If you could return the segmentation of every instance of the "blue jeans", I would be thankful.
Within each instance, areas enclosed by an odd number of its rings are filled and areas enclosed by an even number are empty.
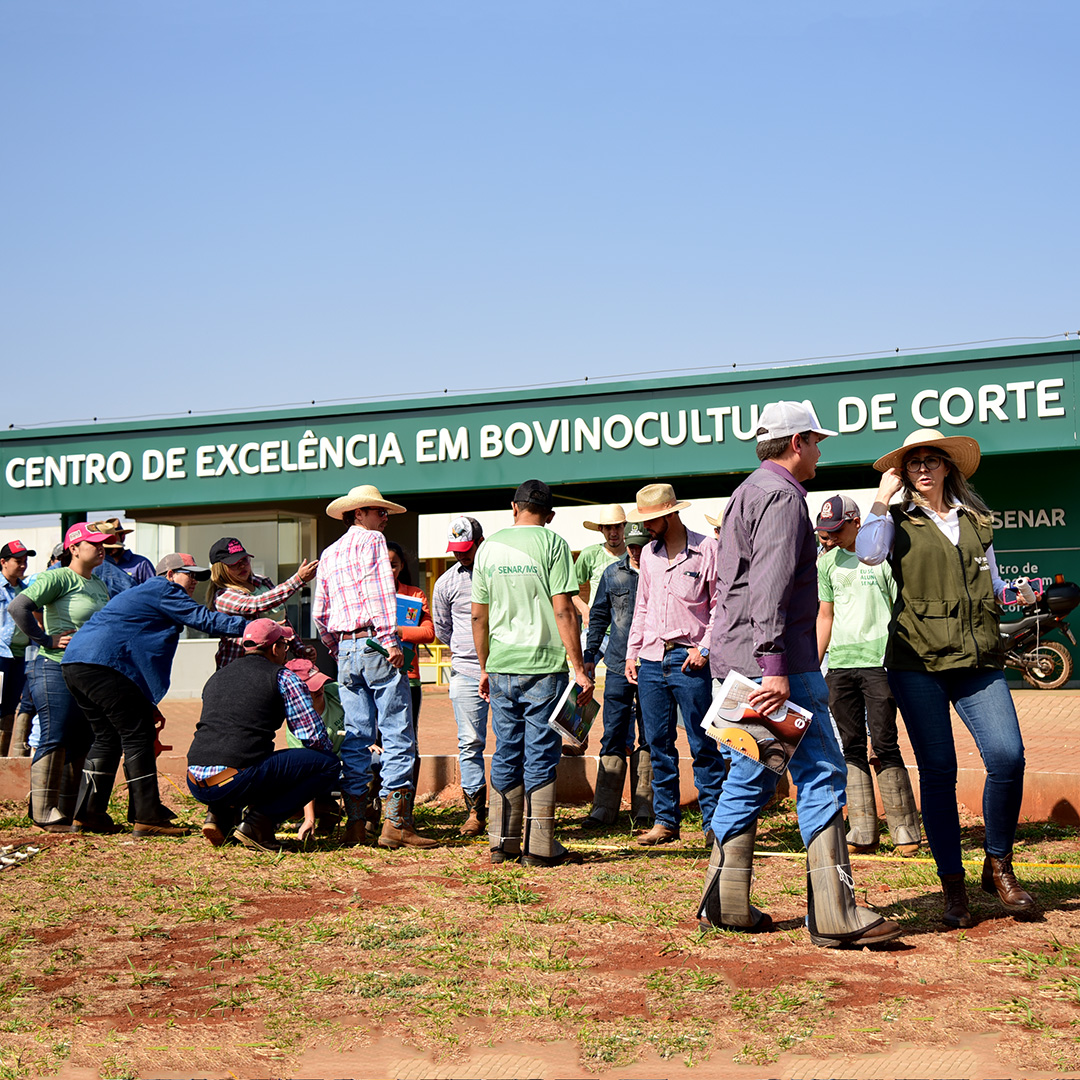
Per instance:
[[[686,647],[676,647],[667,652],[662,660],[641,660],[638,672],[639,702],[653,769],[653,803],[655,819],[673,829],[681,822],[678,756],[676,745],[677,711],[681,710],[693,761],[693,771],[704,823],[710,822],[724,783],[725,763],[713,740],[705,736],[700,724],[712,701],[712,681],[707,662],[701,669],[682,672],[681,667],[688,654]]]
[[[628,746],[636,745],[640,723],[638,696],[638,688],[627,680],[621,670],[616,671],[610,666],[606,673],[603,700],[603,733],[600,751],[600,756],[614,756],[626,758]]]
[[[212,808],[218,804],[235,809],[245,807],[265,815],[277,823],[287,819],[318,795],[333,788],[338,776],[340,764],[335,756],[308,748],[278,750],[258,764],[242,769],[228,782],[210,787],[201,787],[188,780],[189,792],[199,801]]]
[[[485,784],[485,755],[489,705],[479,694],[479,679],[456,671],[451,668],[449,694],[458,731],[459,763],[462,788],[465,793],[472,796]]]
[[[824,678],[819,671],[789,675],[789,700],[813,712],[813,719],[790,762],[788,770],[797,789],[796,809],[801,836],[807,846],[846,804],[847,769],[828,713],[828,694]],[[756,819],[774,793],[780,776],[761,764],[726,746],[721,749],[730,764],[720,800],[712,819],[712,826],[717,841],[721,843],[746,831]]]
[[[393,667],[387,659],[360,640],[344,640],[340,643],[338,659],[338,680],[340,697],[345,715],[345,734],[340,753],[343,769],[342,788],[345,793],[358,797],[366,797],[371,777],[371,747],[375,742],[376,732],[382,737],[381,794],[384,798],[392,791],[414,788],[413,769],[417,754],[410,689],[407,672]]]
[[[93,740],[93,732],[85,715],[73,699],[62,673],[61,664],[47,659],[39,654],[31,664],[27,674],[34,701],[37,707],[39,727],[39,742],[33,757],[34,761],[55,750],[63,748],[69,760],[77,761],[85,757]]]
[[[569,682],[569,674],[563,671],[549,674],[521,675],[489,673],[493,731],[495,735],[495,747],[491,765],[491,785],[496,791],[505,792],[524,782],[527,793],[554,782],[561,753],[561,738],[546,722]]]
[[[973,670],[938,673],[889,671],[889,680],[909,734],[919,770],[921,810],[925,829],[940,875],[962,873],[960,830],[956,798],[957,762],[949,709],[950,701],[975,740],[987,774],[982,795],[986,853],[1000,859],[1012,851],[1023,795],[1025,763],[1023,743],[1013,702],[1003,672],[991,669]]]

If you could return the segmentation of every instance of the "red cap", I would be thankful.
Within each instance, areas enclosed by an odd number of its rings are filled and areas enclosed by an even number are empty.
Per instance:
[[[294,635],[292,628],[281,624],[272,619],[266,618],[260,618],[247,623],[242,640],[243,646],[248,649],[252,649],[275,643],[282,639],[290,640]]]
[[[16,539],[8,542],[0,549],[0,558],[6,559],[21,555],[32,556],[36,555],[36,551],[27,549],[21,541]]]
[[[312,694],[318,692],[324,685],[332,680],[317,667],[312,661],[305,659],[297,659],[289,662],[285,665],[287,669],[295,673],[306,685]]]

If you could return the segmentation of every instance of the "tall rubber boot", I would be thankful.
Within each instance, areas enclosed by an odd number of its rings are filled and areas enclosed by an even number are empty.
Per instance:
[[[830,821],[812,840],[807,850],[808,925],[812,943],[822,947],[834,947],[855,942],[860,946],[881,944],[901,936],[902,928],[870,908],[857,906],[842,814],[838,811]]]
[[[580,854],[569,851],[555,839],[555,780],[527,794],[522,864],[527,866],[552,867],[568,863],[582,863]]]
[[[490,861],[494,864],[518,861],[522,853],[522,836],[525,806],[525,791],[523,783],[503,792],[493,788],[490,806],[489,831]]]
[[[872,775],[868,767],[859,766],[847,762],[847,846],[850,853],[871,853],[878,848],[878,823]]]
[[[627,769],[627,759],[617,755],[607,755],[599,758],[593,804],[590,813],[584,823],[586,827],[594,828],[617,823],[622,801],[622,795]]]
[[[702,898],[698,912],[699,925],[703,929],[719,928],[746,931],[763,931],[771,928],[771,917],[750,904],[753,855],[757,826],[756,820],[748,830],[730,838],[722,846],[714,840]]]
[[[378,841],[380,847],[395,849],[405,846],[421,849],[426,849],[438,846],[438,841],[423,836],[416,832],[413,817],[414,793],[408,789],[400,789],[389,793],[386,805],[386,819]]]
[[[368,803],[367,798],[342,792],[346,811],[346,826],[342,846],[349,847],[362,846],[372,843],[368,828]]]
[[[9,714],[4,716],[0,717],[0,757],[5,757],[9,755],[9,750],[11,745],[14,722],[14,714]]]
[[[75,830],[80,831],[109,834],[117,831],[118,827],[109,814],[108,810],[119,762],[116,758],[89,758],[85,760],[74,816]]]
[[[907,768],[897,766],[881,770],[878,774],[878,784],[891,837],[897,853],[903,857],[913,856],[919,851],[921,844],[921,832],[916,804]]]
[[[13,725],[10,755],[14,757],[25,757],[30,756],[31,750],[28,743],[33,718],[32,714],[21,712],[15,715]]]
[[[85,758],[85,754],[74,759],[69,755],[65,756],[57,805],[62,817],[73,821],[82,779]]]
[[[32,763],[30,772],[31,776],[30,817],[35,826],[45,831],[62,832],[71,832],[71,819],[64,817],[58,806],[63,778],[65,753],[61,747],[42,756]]]
[[[459,830],[459,835],[469,837],[480,836],[484,832],[487,822],[487,789],[486,784],[482,784],[474,793],[463,792],[465,804],[468,811],[468,817]]]
[[[632,752],[629,757],[631,797],[631,813],[635,828],[647,828],[652,824],[654,816],[653,808],[652,773],[651,757],[647,748],[643,747]]]
[[[170,819],[161,813],[160,797],[157,779],[156,758],[151,750],[124,758],[124,771],[127,782],[129,800],[134,820],[133,835],[135,839],[146,839],[159,836],[186,836],[186,830],[171,824]]]

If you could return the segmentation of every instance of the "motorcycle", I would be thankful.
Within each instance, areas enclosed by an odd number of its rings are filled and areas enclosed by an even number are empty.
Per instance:
[[[1080,586],[1063,580],[1058,574],[1056,580],[1046,586],[1041,594],[1036,596],[1034,602],[1023,606],[1024,616],[1017,621],[1000,624],[1006,667],[1022,671],[1025,682],[1038,689],[1056,689],[1068,682],[1073,673],[1073,659],[1068,649],[1058,642],[1044,640],[1046,635],[1058,630],[1074,647],[1078,643],[1064,617],[1080,604]]]

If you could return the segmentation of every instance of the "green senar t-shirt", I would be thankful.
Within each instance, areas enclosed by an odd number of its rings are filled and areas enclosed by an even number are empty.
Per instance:
[[[489,654],[486,671],[505,674],[540,674],[564,671],[567,664],[566,652],[559,637],[552,601],[552,596],[577,593],[577,586],[569,546],[563,538],[541,526],[519,525],[499,531],[479,546],[475,562],[472,583],[472,602],[488,605],[489,627]]]
[[[44,609],[44,631],[51,636],[60,635],[77,630],[97,611],[104,607],[109,598],[105,584],[96,577],[84,578],[68,567],[58,567],[41,573],[23,593],[40,609]],[[63,649],[41,648],[40,655],[58,663],[63,661]]]
[[[605,569],[612,563],[618,560],[619,556],[610,554],[602,543],[582,549],[575,564],[576,579],[579,586],[588,580],[590,585],[589,607],[595,602],[601,578]]]
[[[835,547],[821,556],[818,562],[819,600],[834,604],[834,618],[829,649],[829,669],[882,667],[888,637],[888,630],[896,589],[888,563],[872,566],[861,563],[854,552]]]

